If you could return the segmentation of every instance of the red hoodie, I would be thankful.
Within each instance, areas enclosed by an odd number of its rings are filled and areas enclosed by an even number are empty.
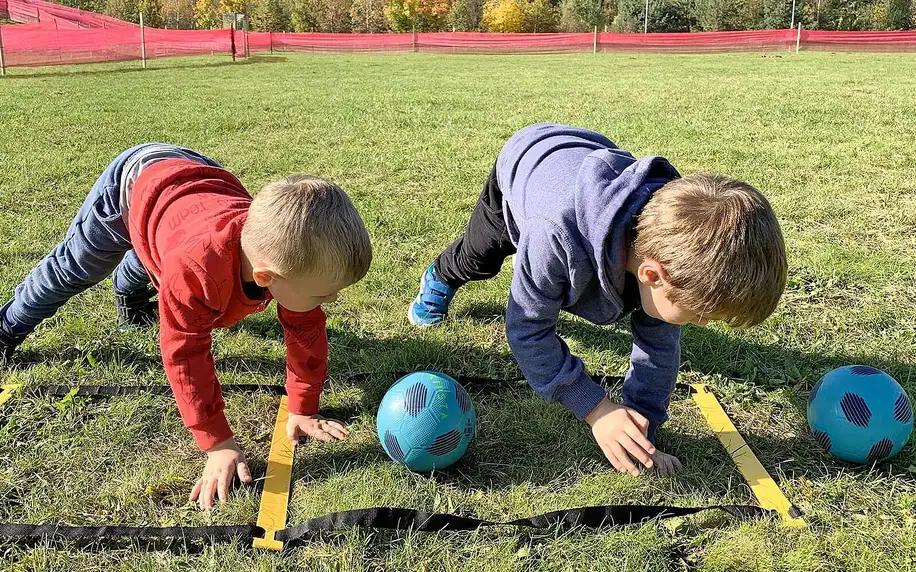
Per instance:
[[[249,299],[243,291],[241,277],[241,233],[252,199],[237,178],[226,170],[179,159],[156,162],[142,172],[131,191],[129,214],[129,230],[133,247],[159,291],[160,339],[163,363],[184,423],[191,431],[199,447],[206,450],[233,436],[224,413],[224,405],[211,351],[212,329],[230,327],[245,317],[264,310],[270,299],[269,292],[264,300]],[[306,313],[294,313],[278,305],[278,317],[284,329],[287,348],[287,389],[290,413],[315,415],[326,374],[328,347],[324,313],[320,307]]]

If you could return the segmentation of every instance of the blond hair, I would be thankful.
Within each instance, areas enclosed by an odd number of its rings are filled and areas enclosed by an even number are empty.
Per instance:
[[[784,240],[776,217],[766,198],[757,190],[746,183],[715,174],[696,174],[672,181],[654,193],[639,216],[634,247],[639,257],[654,259],[666,269],[670,283],[665,293],[670,301],[701,316],[720,318],[735,327],[748,327],[761,323],[774,311],[785,287],[787,276],[787,264]]]
[[[370,238],[362,220],[346,193],[336,184],[321,178],[305,174],[293,174],[263,187],[253,200],[242,233],[242,240],[258,254],[274,266],[276,271],[286,277],[319,274],[349,285],[361,280],[368,271],[372,256]]]

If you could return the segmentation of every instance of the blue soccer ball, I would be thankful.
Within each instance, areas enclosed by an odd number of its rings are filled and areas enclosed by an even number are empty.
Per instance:
[[[888,374],[876,368],[859,365],[841,367],[828,372],[813,388],[809,397],[807,410],[809,426],[813,437],[825,450],[839,458],[856,464],[869,464],[883,461],[897,454],[905,446],[913,427],[913,412],[908,396],[901,386]]]
[[[443,469],[453,464],[463,456],[476,433],[476,412],[470,396],[456,380],[440,372],[425,371],[410,374],[400,379],[388,390],[381,403],[377,417],[377,432],[384,449],[390,458],[414,471],[425,472]]]

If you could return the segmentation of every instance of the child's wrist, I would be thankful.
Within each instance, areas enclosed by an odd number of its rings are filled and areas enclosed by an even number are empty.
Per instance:
[[[614,403],[609,398],[605,397],[586,415],[585,420],[590,426],[594,426],[595,423],[603,417],[619,408],[620,406]]]
[[[234,439],[234,437],[230,437],[230,438],[204,451],[208,454],[217,452],[229,449],[234,450],[240,450]]]

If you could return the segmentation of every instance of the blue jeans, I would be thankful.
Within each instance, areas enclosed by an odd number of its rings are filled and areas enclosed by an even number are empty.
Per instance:
[[[147,143],[130,149],[122,153],[108,166],[97,180],[69,228],[63,241],[41,260],[21,284],[16,287],[14,298],[0,309],[0,316],[15,333],[29,333],[45,319],[51,317],[66,301],[113,274],[115,293],[128,295],[149,289],[151,280],[132,247],[126,222],[122,216],[120,202],[122,169],[131,157],[147,148],[163,145]],[[218,163],[196,152],[180,147],[173,148],[181,154],[190,156],[212,166],[221,167]]]

